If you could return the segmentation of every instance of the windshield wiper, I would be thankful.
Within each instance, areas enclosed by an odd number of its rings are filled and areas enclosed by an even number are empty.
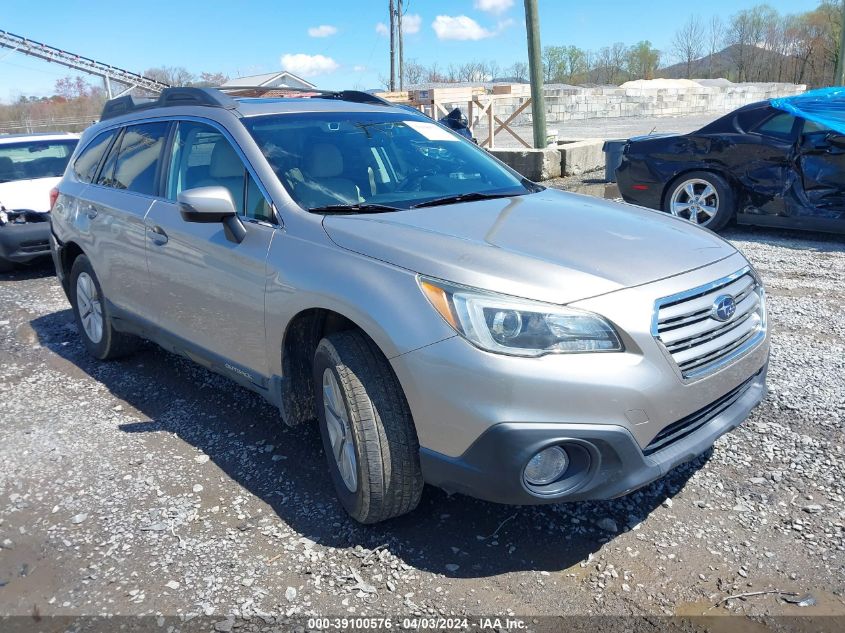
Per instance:
[[[497,193],[469,192],[467,193],[458,194],[436,198],[431,200],[411,205],[410,209],[436,206],[463,202],[483,200],[525,195],[520,192]]]
[[[387,205],[372,203],[356,203],[354,204],[336,204],[310,208],[308,212],[319,214],[343,214],[366,213],[381,213],[399,211],[403,210],[401,208]]]

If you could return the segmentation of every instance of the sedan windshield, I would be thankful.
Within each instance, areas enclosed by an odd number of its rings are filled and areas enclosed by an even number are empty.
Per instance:
[[[0,144],[0,182],[4,182],[62,176],[77,142],[74,138],[67,141],[31,141],[16,143],[6,143]]]
[[[432,121],[411,113],[304,113],[263,116],[247,120],[246,125],[287,191],[300,206],[315,213],[356,213],[387,212],[434,204],[523,195],[540,188],[509,171],[475,145]]]

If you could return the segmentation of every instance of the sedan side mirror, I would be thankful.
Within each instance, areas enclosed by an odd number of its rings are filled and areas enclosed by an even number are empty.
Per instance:
[[[182,218],[187,222],[198,223],[223,223],[230,238],[239,243],[246,237],[246,229],[238,216],[229,190],[221,186],[208,186],[189,189],[181,192],[176,196]]]
[[[841,149],[845,149],[845,135],[834,132],[832,132],[827,135],[826,139],[829,145]]]

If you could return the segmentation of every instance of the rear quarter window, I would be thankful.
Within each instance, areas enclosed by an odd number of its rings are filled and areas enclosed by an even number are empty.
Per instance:
[[[95,137],[80,153],[74,162],[73,166],[73,170],[78,180],[88,183],[92,182],[96,174],[97,168],[110,143],[117,134],[117,130],[110,130],[102,133]]]
[[[761,135],[786,141],[789,141],[795,138],[794,132],[796,121],[795,117],[787,113],[779,113],[767,119],[752,131]]]

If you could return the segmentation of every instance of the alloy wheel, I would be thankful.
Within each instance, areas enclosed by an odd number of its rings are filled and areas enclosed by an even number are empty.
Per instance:
[[[719,196],[714,186],[706,180],[695,178],[681,182],[674,191],[670,200],[670,212],[674,215],[687,220],[695,224],[706,225],[713,220],[719,210]]]
[[[352,493],[356,492],[358,486],[357,461],[350,423],[342,392],[334,373],[331,368],[326,368],[322,378],[324,412],[332,453],[342,479],[348,490]]]
[[[83,328],[90,341],[96,345],[102,340],[104,323],[101,303],[95,283],[88,273],[83,272],[78,275],[76,286],[76,294],[77,308]]]

